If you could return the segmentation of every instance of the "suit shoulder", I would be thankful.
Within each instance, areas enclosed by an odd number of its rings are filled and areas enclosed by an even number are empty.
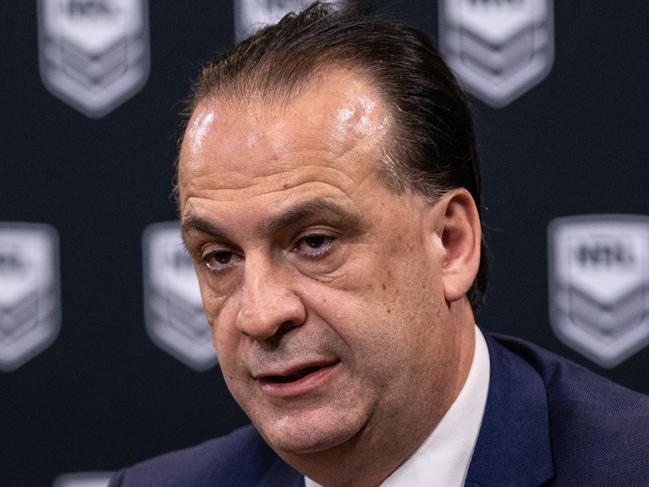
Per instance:
[[[491,335],[497,343],[526,362],[537,372],[544,382],[550,406],[558,406],[568,404],[583,413],[591,412],[594,414],[607,413],[609,417],[614,411],[625,416],[649,421],[649,396],[630,390],[603,377],[578,364],[524,340],[503,335]]]
[[[238,429],[226,436],[211,440],[196,446],[164,454],[137,464],[118,472],[111,483],[111,487],[135,487],[156,485],[158,487],[199,487],[217,485],[235,485],[240,486],[255,485],[264,474],[278,459],[275,453],[270,449],[251,425]]]
[[[521,358],[537,372],[545,384],[550,426],[553,456],[558,479],[567,481],[566,485],[610,485],[645,486],[649,473],[649,396],[625,388],[577,364],[523,340],[496,334],[495,340],[509,351]]]

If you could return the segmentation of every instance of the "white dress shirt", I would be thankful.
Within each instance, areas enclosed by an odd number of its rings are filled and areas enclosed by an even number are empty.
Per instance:
[[[480,428],[486,403],[490,373],[489,353],[484,337],[476,325],[475,330],[475,350],[468,376],[458,396],[435,429],[416,451],[387,478],[381,483],[379,487],[463,487]],[[323,487],[310,479],[305,477],[305,487]]]

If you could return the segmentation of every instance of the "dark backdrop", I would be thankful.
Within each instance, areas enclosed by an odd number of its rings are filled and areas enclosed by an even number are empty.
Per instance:
[[[200,373],[155,346],[144,327],[141,236],[149,223],[174,220],[176,213],[170,192],[179,106],[200,66],[215,50],[232,45],[234,11],[232,1],[151,1],[149,7],[151,70],[147,83],[138,93],[101,119],[90,119],[53,96],[43,87],[38,68],[38,26],[35,2],[19,0],[0,1],[0,84],[2,143],[0,147],[0,221],[49,223],[59,231],[62,315],[60,334],[51,346],[14,371],[0,374],[0,486],[47,486],[61,473],[113,469],[169,450],[187,446],[227,432],[247,421],[227,392],[217,367]],[[640,351],[613,369],[604,370],[558,341],[550,327],[548,313],[546,230],[549,220],[559,216],[598,213],[648,214],[649,184],[647,137],[649,130],[649,3],[645,0],[610,1],[574,0],[555,3],[556,54],[553,69],[544,81],[504,108],[495,109],[474,99],[485,190],[485,217],[492,267],[487,303],[478,318],[486,329],[521,336],[566,356],[633,389],[649,393],[649,348]],[[417,25],[435,37],[437,33],[437,10],[434,2],[396,1],[371,2]]]

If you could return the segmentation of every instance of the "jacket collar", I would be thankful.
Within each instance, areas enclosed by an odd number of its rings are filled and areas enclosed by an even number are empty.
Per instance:
[[[505,348],[494,338],[485,333],[485,337],[489,350],[491,370],[488,396],[482,423],[467,476],[466,486],[497,487],[522,486],[537,487],[551,480],[555,476],[551,449],[547,400],[544,383],[538,373],[525,361]]]

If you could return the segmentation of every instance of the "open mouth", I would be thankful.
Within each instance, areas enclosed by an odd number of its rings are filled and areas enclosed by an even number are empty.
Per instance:
[[[259,381],[268,386],[276,385],[280,387],[296,383],[302,384],[311,381],[316,378],[322,376],[333,369],[340,361],[337,360],[332,362],[324,362],[307,364],[301,367],[292,368],[275,374],[263,374],[256,377]]]
[[[309,375],[315,373],[326,366],[320,366],[316,365],[314,366],[308,366],[301,369],[297,371],[287,375],[272,375],[264,377],[263,380],[267,382],[274,383],[288,383],[298,381]]]
[[[338,368],[340,360],[336,360],[329,362],[326,361],[306,363],[292,367],[288,367],[283,370],[270,370],[255,377],[258,380],[263,391],[271,397],[286,399],[298,397],[311,392],[323,386],[332,376]]]

